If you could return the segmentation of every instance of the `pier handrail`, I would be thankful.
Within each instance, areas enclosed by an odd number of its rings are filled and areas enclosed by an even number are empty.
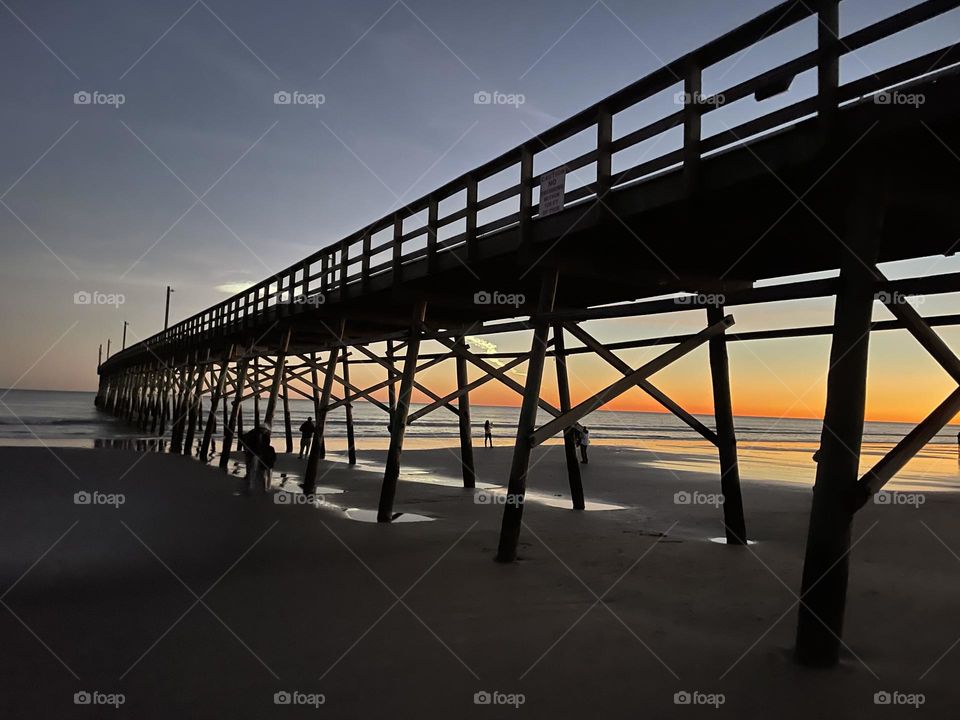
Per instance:
[[[535,156],[594,126],[595,148],[555,167],[573,171],[596,163],[596,181],[565,192],[564,207],[581,203],[669,170],[682,170],[692,181],[702,158],[815,116],[828,123],[841,106],[957,64],[956,43],[842,85],[839,81],[839,59],[960,6],[960,0],[929,0],[842,37],[838,37],[839,0],[788,0],[724,35],[666,65],[516,147],[338,241],[285,268],[262,281],[114,355],[111,360],[209,331],[235,329],[270,308],[323,302],[333,290],[342,294],[363,291],[373,277],[393,272],[393,283],[403,282],[403,266],[425,258],[430,266],[442,252],[465,248],[468,258],[476,257],[478,244],[488,235],[537,217],[539,208],[532,194],[544,173],[533,173]],[[700,92],[703,71],[816,14],[818,23],[817,48],[707,97]],[[785,91],[798,74],[817,69],[816,94],[705,138],[701,131],[702,118],[715,110],[753,95],[758,102]],[[679,110],[614,139],[613,125],[616,115],[680,83]],[[683,146],[613,174],[614,155],[674,128],[683,126]],[[480,184],[512,168],[517,182],[481,198]],[[518,208],[479,224],[480,213],[510,201]],[[462,193],[460,208],[441,216],[440,204]],[[440,240],[443,229],[462,221],[464,229]],[[409,243],[423,237],[422,247],[411,249]]]

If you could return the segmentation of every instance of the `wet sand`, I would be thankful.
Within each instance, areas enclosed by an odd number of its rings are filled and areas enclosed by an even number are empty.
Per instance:
[[[0,717],[392,717],[693,717],[952,717],[960,697],[954,678],[960,669],[960,617],[955,611],[960,590],[960,495],[948,492],[926,493],[921,504],[869,504],[856,520],[843,665],[832,672],[804,670],[790,660],[810,490],[800,484],[743,482],[751,548],[730,548],[709,541],[723,533],[714,505],[677,504],[676,492],[704,499],[717,492],[717,480],[706,472],[656,469],[642,449],[594,446],[583,479],[588,500],[604,504],[589,512],[569,511],[562,450],[552,445],[535,452],[519,563],[493,563],[502,507],[488,494],[484,503],[459,486],[458,453],[449,449],[407,451],[395,510],[432,519],[384,526],[352,519],[347,510],[375,510],[384,451],[361,451],[359,467],[349,468],[336,451],[322,467],[323,503],[232,497],[235,479],[187,458],[111,450],[0,448],[0,569],[3,586]],[[483,484],[503,485],[510,462],[510,448],[476,449],[478,476]],[[876,707],[873,694],[880,691],[925,694],[922,707]],[[121,708],[74,705],[74,692],[124,693]],[[475,705],[474,695],[484,691],[524,696],[521,708]],[[321,707],[275,705],[274,694],[285,690],[303,701],[325,696]],[[702,701],[724,699],[719,709],[674,704],[675,693],[687,691]],[[74,494],[84,490],[111,504],[74,504]],[[293,473],[304,465],[294,457],[281,457],[279,470]]]

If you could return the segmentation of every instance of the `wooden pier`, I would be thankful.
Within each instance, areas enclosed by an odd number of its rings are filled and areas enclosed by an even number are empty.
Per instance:
[[[718,450],[726,543],[739,546],[750,536],[741,496],[726,344],[772,338],[832,336],[822,447],[813,498],[797,633],[797,658],[812,666],[836,664],[841,644],[851,528],[855,512],[960,410],[960,390],[954,392],[864,477],[858,477],[870,332],[905,329],[960,383],[960,361],[931,328],[960,323],[960,315],[921,317],[905,297],[960,292],[958,273],[888,281],[878,263],[953,253],[960,237],[960,159],[950,148],[960,148],[960,53],[954,44],[841,84],[841,59],[960,6],[960,0],[932,0],[840,37],[838,0],[783,3],[457,179],[249,288],[106,359],[99,366],[98,406],[159,435],[170,431],[173,450],[190,454],[197,439],[206,458],[218,413],[223,417],[222,467],[228,463],[242,422],[271,427],[281,401],[288,452],[292,447],[288,400],[295,395],[313,401],[317,423],[305,478],[308,489],[317,479],[327,413],[362,399],[383,410],[391,429],[378,517],[392,521],[406,427],[436,410],[458,416],[464,488],[475,486],[469,393],[487,382],[499,382],[522,398],[515,443],[497,560],[516,559],[531,449],[552,437],[565,439],[572,510],[584,508],[584,491],[569,432],[580,418],[637,386]],[[704,92],[704,72],[778,32],[812,18],[817,28],[809,52],[730,87]],[[709,351],[715,418],[711,429],[653,384],[653,374],[703,345]],[[737,333],[732,307],[835,296],[833,325]],[[592,336],[582,322],[685,311],[703,317],[703,330],[685,335],[607,344]],[[816,76],[816,92],[704,137],[702,118],[729,106],[765,108],[805,72]],[[570,399],[567,357],[593,353],[623,376],[575,406]],[[679,98],[670,111],[642,127],[622,132],[619,123],[630,109],[669,91]],[[530,338],[527,352],[480,354],[471,350],[466,338],[524,331]],[[417,380],[422,371],[448,361],[456,366],[457,390],[442,396]],[[637,146],[678,130],[681,146],[636,164]],[[560,407],[543,400],[540,390],[547,357],[555,359]],[[558,169],[575,185],[540,210],[540,193]],[[616,351],[662,345],[663,353],[637,368],[620,359]],[[358,364],[377,366],[384,379],[366,388],[352,383],[349,368]],[[759,280],[838,270],[837,277],[757,286]],[[574,157],[564,155],[563,141],[590,137],[592,149]],[[240,402],[251,397],[258,403],[254,418],[243,418]],[[879,301],[895,319],[874,322],[870,314]],[[411,411],[413,389],[431,398],[428,406]],[[508,371],[525,366],[523,383]],[[552,418],[537,428],[538,410]],[[483,374],[470,382],[470,364]],[[373,394],[387,389],[386,404]]]

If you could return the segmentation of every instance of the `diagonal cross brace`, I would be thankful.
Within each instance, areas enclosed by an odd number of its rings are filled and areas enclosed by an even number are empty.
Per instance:
[[[687,354],[734,324],[733,316],[728,315],[721,320],[696,334],[689,339],[668,350],[653,360],[645,364],[553,420],[545,424],[530,435],[530,445],[534,447],[575,424],[581,419],[637,384],[637,380],[652,375]]]
[[[858,480],[857,510],[861,507],[888,482],[947,424],[960,412],[960,387],[953,392],[868,471]],[[913,307],[897,294],[882,290],[876,296],[953,379],[960,384],[960,360],[920,314]],[[881,282],[889,282],[880,270],[873,266],[873,272]]]
[[[402,377],[403,372],[399,371],[388,362],[382,359],[372,352],[362,346],[357,346],[357,350],[375,362],[383,367],[394,377]],[[412,384],[413,387],[425,394],[433,400],[437,401],[441,398],[435,393],[420,383],[414,380]],[[458,409],[449,403],[444,403],[443,406],[459,417],[460,413]]]
[[[715,446],[719,446],[719,440],[717,434],[680,406],[645,378],[639,378],[635,385],[643,390]],[[628,364],[590,335],[575,323],[569,323],[562,326],[570,333],[612,366],[626,376],[632,372],[632,368]]]
[[[507,386],[522,396],[526,393],[525,388],[507,375],[503,368],[497,368],[469,350],[445,338],[436,337],[432,339],[447,347],[457,355],[462,357],[494,377]],[[540,398],[538,402],[539,407],[555,417],[561,414],[560,410]],[[552,340],[547,343],[548,348],[553,342]]]
[[[436,401],[411,414],[408,419],[408,425],[438,408],[445,403],[449,402],[460,397],[469,392],[495,379],[494,375],[487,373],[486,375],[466,384]],[[501,372],[506,372],[528,360],[527,355],[522,355],[498,368]]]

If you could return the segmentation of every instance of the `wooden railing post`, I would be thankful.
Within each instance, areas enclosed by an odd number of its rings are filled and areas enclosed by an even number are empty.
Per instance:
[[[428,272],[432,273],[436,271],[436,267],[439,215],[439,202],[435,196],[431,196],[428,205],[427,236],[427,262]]]
[[[821,130],[825,136],[833,127],[837,116],[839,101],[839,56],[840,52],[839,29],[839,0],[823,0],[817,15],[818,25],[818,47],[817,51],[818,85],[817,106]]]
[[[683,107],[684,132],[683,157],[683,169],[687,184],[688,191],[692,192],[696,190],[699,183],[702,123],[702,75],[701,68],[692,64],[687,70],[684,78]]]
[[[466,192],[466,207],[465,230],[468,263],[474,263],[478,258],[477,236],[478,214],[478,183],[476,177],[472,175],[467,179]]]
[[[341,243],[339,270],[339,275],[338,284],[340,292],[340,299],[345,300],[347,293],[347,279],[349,263],[349,248],[350,246],[348,242]]]
[[[362,246],[361,269],[361,281],[362,287],[366,292],[369,288],[370,280],[371,254],[371,233],[369,229],[363,234]]]
[[[402,278],[402,251],[403,219],[401,215],[398,211],[394,218],[394,226],[392,256],[392,262],[393,284],[398,284]]]
[[[612,157],[613,123],[612,115],[605,107],[601,107],[598,113],[597,126],[597,149],[598,153],[596,167],[596,186],[597,200],[601,201],[610,190],[612,185]]]
[[[518,259],[521,264],[529,264],[533,259],[532,235],[533,175],[534,155],[525,145],[521,150],[520,159],[519,227],[520,244]]]

